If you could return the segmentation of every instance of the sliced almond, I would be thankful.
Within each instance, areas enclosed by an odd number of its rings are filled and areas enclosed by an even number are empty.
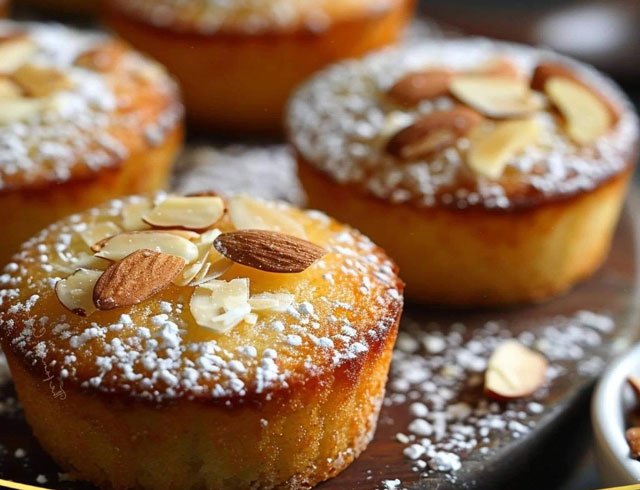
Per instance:
[[[629,445],[632,457],[636,458],[640,458],[640,427],[628,428],[625,434],[627,441]]]
[[[582,84],[583,83],[573,69],[563,64],[552,62],[541,62],[535,69],[530,83],[531,88],[540,92],[544,92],[546,83],[550,79],[556,77],[566,78]]]
[[[442,69],[432,69],[419,72],[411,73],[398,80],[391,88],[387,95],[396,103],[403,106],[410,107],[417,105],[420,101],[447,95],[450,82],[453,76],[453,72]]]
[[[37,46],[32,40],[23,35],[18,35],[0,40],[0,73],[12,73],[28,61],[32,55],[36,52]]]
[[[308,241],[278,232],[262,230],[240,230],[235,232],[224,233],[217,237],[214,243],[214,248],[224,256],[236,263],[267,272],[284,273],[298,273],[305,270],[327,253],[324,249]]]
[[[170,232],[160,231],[145,231],[135,232],[121,233],[95,244],[93,249],[97,252],[95,256],[114,261],[118,261],[138,250],[146,249],[183,258],[187,262],[192,262],[198,258],[198,247],[188,239]]]
[[[93,291],[96,283],[102,275],[103,271],[84,269],[78,269],[67,278],[57,281],[55,285],[55,294],[62,305],[73,313],[77,315],[85,317],[97,310],[93,302]]]
[[[215,280],[203,284],[196,288],[190,300],[190,310],[197,324],[220,333],[225,333],[243,321],[245,317],[251,313],[251,308],[248,302],[249,298],[249,281],[245,278],[238,278],[230,281]]]
[[[222,257],[213,248],[213,242],[217,236],[221,233],[217,228],[202,235],[196,245],[198,248],[198,257],[194,262],[187,265],[182,272],[174,280],[175,285],[183,286],[191,283],[205,266],[206,264],[207,272],[211,264],[207,262],[212,250],[218,257]]]
[[[0,98],[17,98],[22,97],[23,91],[21,87],[14,82],[9,78],[0,78]]]
[[[502,76],[466,75],[454,77],[450,85],[450,92],[458,99],[486,116],[494,118],[519,118],[530,114],[542,108],[541,100],[532,92],[525,80]]]
[[[35,97],[47,97],[53,94],[71,87],[71,82],[65,74],[53,68],[45,67],[29,64],[24,64],[13,73],[12,77],[15,82],[22,87],[24,91],[28,96]]]
[[[144,201],[134,202],[127,205],[123,208],[121,213],[122,219],[122,225],[125,230],[129,231],[142,230],[150,228],[150,226],[142,220],[143,216],[149,212],[153,207],[149,201],[145,200]]]
[[[610,110],[594,92],[579,83],[563,77],[552,77],[545,84],[545,90],[549,98],[564,116],[566,123],[566,130],[572,140],[581,145],[589,144],[608,131],[612,126],[614,121]]]
[[[534,143],[539,139],[540,127],[537,121],[533,119],[525,119],[523,120],[504,121],[495,124],[495,128],[487,133],[479,133],[471,139],[471,146],[467,156],[468,164],[471,169],[478,174],[493,179],[497,179],[502,175],[506,166],[509,161],[528,146]]]
[[[91,247],[97,243],[109,237],[116,235],[122,231],[115,223],[109,221],[105,221],[90,226],[80,234],[83,240],[87,246]]]
[[[127,307],[137,304],[153,296],[167,287],[171,282],[184,268],[185,262],[183,258],[147,250],[137,250],[126,257],[112,264],[102,275],[96,283],[93,292],[93,301],[96,307],[101,310],[109,310]]]
[[[192,286],[197,286],[220,277],[233,265],[232,261],[224,257],[214,262],[207,261],[197,274],[188,285]]]
[[[545,380],[548,363],[545,357],[541,354],[531,350],[514,340],[506,340],[499,345],[490,357],[485,375],[485,383],[484,390],[487,395],[501,401],[511,400],[530,396],[541,387]]]
[[[517,66],[509,59],[502,57],[497,57],[489,60],[476,69],[474,73],[493,76],[516,78],[520,78],[522,75]]]
[[[458,106],[448,111],[434,112],[420,119],[410,126],[403,129],[390,139],[386,147],[387,152],[403,160],[412,160],[417,158],[426,157],[436,152],[453,145],[459,138],[464,136],[474,127],[483,120],[482,116],[472,109],[462,106]]]
[[[252,296],[249,300],[249,304],[251,305],[252,311],[265,311],[267,310],[277,312],[285,311],[290,307],[294,300],[294,295],[287,293],[260,293]]]
[[[7,124],[25,121],[34,117],[44,108],[43,103],[41,99],[36,99],[21,97],[17,98],[0,98],[0,124]]]
[[[161,227],[166,228],[179,227],[192,230],[200,230],[209,228],[221,219],[225,211],[225,204],[222,198],[215,196],[188,197],[180,196],[170,196],[154,207],[152,211],[148,213],[143,217],[143,221],[155,227]]]
[[[233,225],[237,230],[250,229],[258,229],[276,231],[301,238],[306,238],[306,233],[303,226],[297,221],[286,213],[286,211],[278,208],[277,204],[271,203],[257,199],[253,199],[243,195],[239,195],[230,199],[228,209],[229,215]]]

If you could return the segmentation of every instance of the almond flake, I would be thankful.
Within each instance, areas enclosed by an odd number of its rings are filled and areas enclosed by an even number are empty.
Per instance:
[[[170,196],[163,201],[156,205],[151,212],[147,213],[143,218],[145,222],[153,226],[166,228],[177,227],[194,230],[201,230],[209,228],[221,219],[225,211],[225,204],[222,198],[214,196],[208,197],[204,196],[196,197]]]
[[[545,84],[545,91],[552,102],[560,111],[565,119],[567,132],[573,141],[581,145],[590,144],[610,129],[613,124],[613,118],[609,109],[595,93],[581,84],[563,77],[552,77]]]
[[[197,274],[188,285],[192,286],[196,286],[220,277],[233,265],[232,261],[224,257],[216,261],[215,262],[207,261]],[[212,251],[217,254],[218,253],[214,250]]]
[[[500,76],[466,75],[453,78],[450,87],[450,91],[457,99],[479,111],[486,116],[494,118],[519,118],[530,114],[542,108],[542,100],[532,92],[525,80],[510,77]]]
[[[546,358],[541,354],[531,350],[514,340],[506,340],[499,345],[489,359],[485,376],[485,393],[491,397],[503,401],[528,397],[541,387],[545,379],[548,364]]]
[[[402,106],[411,107],[416,105],[421,101],[447,95],[453,74],[451,71],[442,69],[432,69],[408,74],[396,82],[389,91],[388,95],[393,101]]]
[[[83,240],[87,246],[91,247],[97,243],[109,237],[116,235],[122,231],[115,223],[109,221],[105,221],[90,226],[80,234]]]
[[[506,121],[496,123],[494,128],[488,132],[477,132],[471,139],[471,147],[467,156],[468,164],[471,169],[478,174],[493,179],[497,179],[502,175],[507,164],[510,160],[524,149],[538,140],[540,132],[540,125],[533,119]]]
[[[285,311],[290,307],[294,300],[294,295],[287,293],[260,293],[252,296],[249,300],[249,304],[251,305],[252,311],[260,311],[269,310],[275,312],[280,312]]]
[[[145,249],[136,251],[111,265],[96,282],[93,294],[93,302],[99,310],[109,310],[127,307],[137,304],[153,296],[167,287],[171,282],[183,269],[185,262],[182,258]]]
[[[240,230],[235,232],[224,233],[217,237],[214,243],[214,247],[219,253],[236,263],[249,267],[268,272],[283,273],[297,273],[305,270],[322,257],[326,253],[324,249],[308,241],[292,236],[277,232],[262,230]]]
[[[0,98],[17,98],[22,97],[23,93],[21,87],[14,82],[8,78],[0,78]]]
[[[388,141],[387,152],[403,160],[412,160],[425,157],[451,146],[461,137],[465,136],[470,130],[483,120],[482,116],[472,109],[463,106],[459,106],[447,111],[434,112],[421,118],[411,125],[401,130]]]
[[[520,78],[522,75],[520,71],[511,60],[503,57],[497,57],[489,60],[472,72],[478,74],[503,77]]]
[[[306,238],[306,232],[301,224],[287,214],[286,210],[278,209],[276,204],[250,198],[243,195],[239,195],[230,199],[228,210],[232,223],[237,230],[252,229],[256,229],[276,231],[301,238]]]
[[[150,226],[142,220],[142,217],[152,209],[151,203],[145,200],[143,201],[131,203],[124,207],[121,212],[122,220],[122,225],[125,230],[130,231],[142,230],[150,228]]]
[[[104,272],[97,270],[79,269],[65,279],[61,279],[55,283],[55,294],[62,305],[73,313],[84,317],[88,316],[96,310],[93,300],[93,294],[94,286]]]
[[[71,87],[71,83],[65,74],[53,68],[43,67],[30,64],[25,64],[15,71],[12,76],[13,80],[22,87],[27,95],[33,97],[47,97],[53,94]]]
[[[203,284],[196,288],[190,300],[190,310],[197,324],[223,334],[230,330],[243,321],[245,317],[251,313],[251,308],[248,302],[249,296],[249,280],[245,278],[238,278],[230,281],[214,280]]]
[[[198,258],[198,247],[188,239],[171,232],[163,231],[132,231],[118,234],[94,245],[93,250],[97,252],[95,256],[114,261],[120,260],[138,250],[146,249],[183,258],[186,262],[192,262]]]
[[[221,233],[219,229],[214,229],[200,236],[196,245],[198,249],[198,257],[194,262],[187,265],[182,272],[174,281],[174,284],[181,286],[189,284],[193,281],[206,264],[207,272],[210,266],[211,265],[207,262],[212,250],[218,258],[223,258],[213,248],[212,244],[216,237]]]
[[[12,73],[25,63],[35,52],[37,48],[36,44],[30,39],[24,36],[19,35],[0,41],[0,73]]]
[[[0,98],[0,124],[7,124],[25,121],[32,118],[38,114],[44,107],[42,99],[19,97],[17,98]]]

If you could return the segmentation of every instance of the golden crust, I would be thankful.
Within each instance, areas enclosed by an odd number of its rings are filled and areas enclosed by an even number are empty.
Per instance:
[[[322,31],[312,31],[305,27],[283,31],[250,33],[239,31],[208,31],[204,32],[178,31],[139,20],[114,1],[105,1],[105,17],[108,24],[124,38],[143,51],[151,54],[165,65],[178,79],[183,90],[189,118],[200,125],[223,132],[277,132],[281,130],[284,106],[292,90],[315,71],[340,59],[360,56],[366,52],[395,42],[409,19],[415,2],[411,0],[394,1],[388,10],[365,12],[348,19],[337,19]]]

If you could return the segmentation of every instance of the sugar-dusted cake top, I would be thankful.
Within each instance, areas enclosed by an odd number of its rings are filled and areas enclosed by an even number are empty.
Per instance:
[[[250,34],[297,29],[301,27],[313,31],[322,31],[335,22],[371,15],[386,11],[401,0],[109,0],[121,9],[146,22],[159,27],[166,27],[181,31],[195,31],[203,33],[226,32],[240,32]]]
[[[177,88],[161,67],[133,51],[124,44],[102,34],[73,30],[59,25],[0,21],[0,191],[15,188],[36,187],[45,183],[65,181],[86,176],[102,168],[116,165],[129,156],[160,143],[166,132],[175,128],[182,116],[182,108],[177,97]]]
[[[299,210],[286,205],[237,196],[227,200],[209,195],[186,197],[159,195],[153,200],[141,197],[115,201],[54,224],[26,243],[0,276],[0,333],[5,347],[15,350],[34,371],[47,371],[65,384],[154,401],[184,397],[232,403],[271,396],[276,392],[353,365],[383,349],[392,334],[402,306],[402,287],[391,261],[369,239],[317,212]]]
[[[351,184],[375,196],[395,202],[410,202],[418,206],[443,205],[453,207],[517,208],[591,189],[635,164],[639,124],[631,104],[611,81],[585,65],[543,50],[482,39],[434,41],[374,54],[361,60],[343,62],[320,73],[300,89],[290,104],[288,119],[290,138],[303,159],[342,184]]]

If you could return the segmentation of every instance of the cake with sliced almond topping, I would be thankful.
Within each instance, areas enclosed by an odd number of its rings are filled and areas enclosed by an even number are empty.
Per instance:
[[[0,26],[0,207],[7,210],[0,224],[3,239],[0,245],[0,264],[5,264],[23,241],[57,219],[103,202],[108,199],[133,193],[154,191],[166,185],[173,160],[182,142],[182,108],[175,84],[160,66],[142,56],[123,43],[101,34],[73,30],[57,25],[1,21]]]
[[[105,488],[132,489],[308,488],[340,472],[363,451],[374,433],[402,307],[403,285],[396,275],[396,268],[380,248],[359,233],[317,211],[305,211],[282,204],[238,196],[227,199],[211,194],[186,197],[160,194],[153,197],[132,197],[114,201],[55,223],[25,243],[0,276],[0,336],[25,415],[41,445],[72,475]]]
[[[536,301],[558,295],[594,272],[606,257],[638,153],[638,118],[629,100],[612,81],[588,66],[548,51],[483,39],[434,41],[372,55],[362,60],[345,62],[319,73],[295,94],[288,111],[288,134],[297,154],[299,174],[311,207],[319,208],[369,235],[394,258],[407,285],[407,297],[427,303],[464,306],[499,305]]]
[[[281,132],[284,106],[293,89],[315,71],[337,60],[360,56],[369,51],[394,43],[401,35],[412,14],[416,0],[107,0],[102,0],[106,20],[110,27],[138,48],[159,60],[177,77],[182,87],[189,119],[203,127],[227,133],[240,132]]]

